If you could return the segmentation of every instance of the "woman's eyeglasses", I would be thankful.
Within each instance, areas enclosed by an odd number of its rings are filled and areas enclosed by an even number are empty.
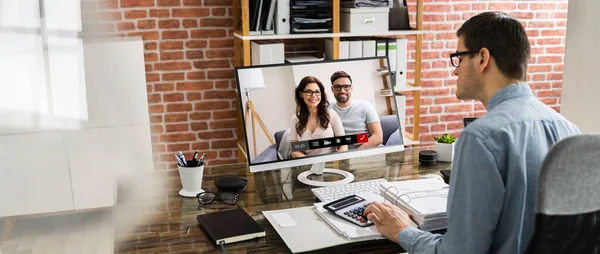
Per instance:
[[[311,91],[313,90],[305,90],[301,92],[305,93],[303,94],[307,96],[312,96],[313,94],[317,96],[321,96],[321,91],[319,90]]]
[[[198,203],[202,205],[212,204],[215,200],[219,200],[226,204],[233,205],[239,200],[240,196],[240,194],[236,192],[202,192],[198,194],[197,195]]]
[[[450,61],[452,65],[452,66],[457,67],[459,66],[461,59],[463,55],[468,55],[476,53],[478,53],[481,49],[478,50],[466,51],[457,52],[450,54]]]
[[[343,88],[345,91],[349,91],[351,89],[352,85],[333,85],[334,90],[339,91],[341,91]]]

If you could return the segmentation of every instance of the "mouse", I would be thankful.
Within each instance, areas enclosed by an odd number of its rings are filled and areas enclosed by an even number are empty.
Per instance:
[[[443,179],[442,176],[435,174],[425,174],[427,175],[423,175],[422,174],[421,179],[436,179],[443,182],[445,181]]]

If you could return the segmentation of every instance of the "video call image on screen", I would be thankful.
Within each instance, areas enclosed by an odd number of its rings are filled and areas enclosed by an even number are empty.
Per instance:
[[[341,152],[348,153],[362,149],[361,145],[370,141],[372,134],[369,130],[373,128],[381,128],[380,145],[364,149],[375,149],[387,146],[403,146],[400,124],[396,102],[393,98],[389,98],[391,111],[389,110],[386,96],[381,95],[384,88],[384,82],[381,70],[380,60],[387,61],[384,57],[364,59],[303,63],[280,65],[244,67],[236,69],[237,79],[245,130],[247,147],[246,151],[251,165],[292,160]],[[314,110],[320,120],[325,112],[329,117],[329,123],[326,128],[308,117],[296,116],[296,107],[304,108],[307,115],[310,108]],[[351,77],[339,79],[332,85],[331,76],[340,70]],[[298,122],[304,122],[303,127],[300,134],[297,128]],[[296,94],[296,89],[300,84],[301,88]],[[317,81],[323,84],[321,88]]]

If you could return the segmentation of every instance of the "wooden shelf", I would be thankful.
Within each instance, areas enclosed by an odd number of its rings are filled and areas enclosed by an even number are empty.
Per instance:
[[[425,34],[425,31],[413,30],[401,30],[397,31],[375,32],[350,33],[348,32],[332,33],[320,33],[298,34],[276,35],[254,35],[244,36],[238,32],[234,32],[234,36],[239,39],[246,41],[259,40],[266,40],[289,39],[295,39],[318,38],[348,37],[378,37],[393,36],[410,35],[414,35]]]
[[[405,130],[403,133],[404,134],[403,137],[404,144],[405,146],[409,146],[418,145],[419,143],[418,139],[416,142],[413,138],[413,135],[411,133],[407,133]]]

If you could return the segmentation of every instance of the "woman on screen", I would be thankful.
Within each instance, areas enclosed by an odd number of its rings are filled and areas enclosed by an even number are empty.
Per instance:
[[[328,109],[328,102],[322,82],[316,78],[311,76],[306,76],[300,82],[295,90],[296,112],[292,119],[292,125],[290,129],[290,140],[292,144],[298,141],[302,141],[340,136],[344,136],[345,134],[341,120],[335,111]],[[292,157],[296,158],[318,154],[323,154],[347,150],[347,145],[335,146],[291,152]]]

